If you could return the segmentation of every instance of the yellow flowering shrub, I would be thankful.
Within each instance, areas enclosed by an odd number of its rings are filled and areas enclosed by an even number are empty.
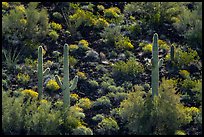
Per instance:
[[[20,6],[16,6],[15,9],[18,13],[19,12],[25,13],[25,7],[22,5],[18,5]]]
[[[74,44],[70,44],[72,45],[69,45],[69,51],[71,52],[78,49],[79,48],[78,45]]]
[[[27,20],[25,19],[20,19],[20,23],[23,25],[26,25],[27,24]]]
[[[76,103],[79,99],[79,98],[78,94],[74,93],[72,93],[71,92],[70,97],[71,102]]]
[[[84,109],[84,110],[89,109],[90,109],[92,105],[92,101],[88,98],[81,98],[79,101],[78,106]]]
[[[31,89],[26,89],[20,92],[23,93],[25,95],[36,98],[38,97],[38,93],[34,91]]]
[[[143,51],[146,52],[152,52],[152,44],[148,44],[143,47],[142,48]]]
[[[162,49],[169,50],[170,48],[166,42],[162,40],[159,39],[158,41],[159,47],[160,48]]]
[[[78,71],[77,74],[78,77],[79,75],[79,78],[86,79],[87,78],[85,73],[83,72]]]
[[[121,37],[123,38],[119,38],[118,41],[115,42],[115,44],[116,48],[121,49],[133,49],[134,47],[131,42],[129,38],[130,37]]]
[[[109,26],[109,24],[105,19],[101,18],[99,18],[96,22],[95,26],[97,27],[95,28],[103,28]]]
[[[113,18],[111,17],[115,18],[118,17],[121,12],[119,8],[117,7],[110,7],[112,8],[105,9],[104,12],[104,16],[109,18]]]
[[[52,79],[48,81],[46,85],[46,88],[50,91],[56,91],[60,89],[60,88],[56,81]]]
[[[40,103],[45,104],[49,103],[48,102],[46,99],[42,99],[41,101],[40,99]]]
[[[9,8],[9,6],[8,2],[2,2],[2,9],[6,9],[5,10]]]
[[[62,29],[62,25],[54,22],[51,22],[50,25],[52,29],[57,30],[61,30]]]
[[[87,41],[83,39],[81,40],[80,40],[78,44],[85,47],[88,47],[89,45],[88,41]]]

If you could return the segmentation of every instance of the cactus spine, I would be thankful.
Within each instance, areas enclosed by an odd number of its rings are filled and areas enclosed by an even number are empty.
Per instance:
[[[163,61],[161,58],[159,61],[158,52],[159,54],[158,49],[158,35],[156,32],[153,37],[152,55],[152,73],[151,82],[152,94],[153,98],[155,95],[158,96],[159,80],[159,67],[161,67],[163,62]]]
[[[40,100],[42,96],[43,86],[43,75],[47,74],[48,73],[50,69],[48,67],[43,73],[43,55],[42,50],[43,52],[43,48],[44,47],[40,46],[38,48],[38,67],[37,71],[38,83],[38,97]]]
[[[62,80],[60,80],[58,75],[55,75],[55,78],[58,84],[62,90],[63,92],[63,107],[66,113],[67,108],[68,110],[70,106],[70,91],[75,89],[77,85],[78,80],[78,76],[75,76],[75,77],[72,84],[71,85],[70,87],[69,72],[69,59],[68,61],[69,53],[68,44],[66,44],[64,45],[63,58],[63,62],[64,66],[63,67],[64,75],[63,82],[60,81]]]

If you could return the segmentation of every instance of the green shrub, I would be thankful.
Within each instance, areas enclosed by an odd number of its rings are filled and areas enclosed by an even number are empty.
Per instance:
[[[90,87],[95,88],[99,86],[98,82],[95,80],[89,80],[88,83],[92,86]]]
[[[159,88],[159,96],[154,97],[154,100],[150,95],[150,93],[146,93],[144,91],[138,90],[135,92],[130,92],[128,96],[128,99],[123,101],[121,104],[120,109],[120,114],[124,121],[126,121],[126,125],[129,130],[129,134],[148,135],[174,135],[175,133],[180,127],[181,126],[191,122],[192,118],[192,117],[187,111],[188,108],[183,106],[180,102],[180,96],[175,94],[176,90],[175,89],[175,83],[172,79],[168,80],[162,79],[162,82]],[[142,97],[146,94],[146,97],[144,98]]]
[[[9,3],[7,2],[2,2],[2,9],[7,10],[9,7]]]
[[[52,16],[55,18],[61,20],[59,19],[63,19],[63,15],[62,17],[61,13],[57,12],[53,12]]]
[[[51,30],[53,31],[50,31],[48,35],[49,35],[50,38],[52,38],[52,40],[56,41],[58,39],[59,35],[55,30]]]
[[[30,80],[30,76],[27,74],[18,73],[17,77],[17,81],[22,84],[24,85],[28,84],[29,80]]]
[[[100,122],[105,118],[103,114],[96,114],[93,118],[92,116],[92,120],[98,123]]]
[[[108,97],[104,96],[103,96],[99,98],[94,102],[93,103],[93,107],[99,109],[106,108],[110,108],[112,106],[111,102]]]
[[[37,9],[38,3],[39,2],[30,2],[27,7],[24,7],[24,5],[17,5],[12,8],[9,10],[8,14],[4,14],[2,17],[2,35],[4,39],[4,40],[8,42],[14,46],[19,44],[23,46],[18,47],[24,49],[25,53],[27,53],[30,49],[30,45],[25,41],[32,41],[32,43],[38,43],[43,41],[48,33],[48,14],[46,9],[42,8],[41,10]],[[36,47],[31,51],[32,52],[34,52],[32,51],[38,48]]]
[[[97,129],[97,133],[101,135],[111,135],[118,134],[119,127],[117,123],[113,118],[109,117],[108,118],[104,118],[99,124],[98,122]]]
[[[144,72],[144,68],[142,64],[134,59],[135,58],[131,58],[126,61],[128,62],[120,61],[116,62],[112,67],[113,75],[117,80],[132,80],[136,78],[140,73]]]
[[[93,131],[89,128],[88,128],[85,126],[79,126],[75,129],[73,129],[73,135],[93,135]]]
[[[202,3],[200,2],[194,2],[196,3],[191,3],[193,6],[194,7],[192,11],[190,9],[189,10],[187,6],[182,9],[183,11],[177,19],[178,21],[173,24],[178,31],[183,35],[186,40],[187,40],[188,44],[187,46],[193,48],[193,49],[197,49],[197,51],[201,52],[202,44]]]
[[[106,20],[102,18],[98,18],[94,27],[99,28],[97,29],[102,29],[102,28],[110,26],[109,25],[109,24]]]
[[[69,56],[69,62],[71,67],[74,67],[78,62],[78,60],[72,56]]]
[[[115,40],[115,44],[116,48],[121,49],[133,49],[134,47],[131,42],[129,38],[130,37],[121,37],[123,38],[119,38],[116,42]]]
[[[92,101],[88,98],[83,98],[79,99],[79,102],[77,104],[79,107],[85,110],[90,109],[92,106]]]
[[[190,73],[186,70],[180,70],[179,73],[182,77],[186,79],[190,78]]]

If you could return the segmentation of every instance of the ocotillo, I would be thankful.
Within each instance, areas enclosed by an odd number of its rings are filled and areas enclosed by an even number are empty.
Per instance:
[[[158,52],[158,35],[156,32],[153,37],[152,55],[152,69],[151,84],[152,94],[153,98],[155,94],[158,96],[159,80],[159,67],[161,67],[163,62],[163,59],[160,59],[159,61]]]
[[[42,52],[43,48],[44,47],[40,46],[38,48],[38,67],[37,71],[38,83],[38,99],[41,99],[42,95],[43,87],[43,75],[46,75],[50,70],[48,67],[43,73],[43,56]]]
[[[58,84],[62,90],[63,92],[63,106],[64,110],[65,110],[69,109],[70,105],[70,91],[75,89],[77,85],[78,80],[78,76],[75,76],[75,77],[71,86],[70,87],[69,72],[69,57],[68,59],[69,53],[68,44],[65,44],[64,47],[63,56],[64,60],[63,58],[64,67],[63,65],[64,75],[63,82],[60,81],[62,80],[60,80],[58,75],[55,75],[55,78]]]

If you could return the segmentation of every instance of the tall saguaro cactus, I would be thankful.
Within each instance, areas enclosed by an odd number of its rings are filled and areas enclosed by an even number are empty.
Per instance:
[[[47,74],[50,70],[48,67],[43,73],[43,55],[42,50],[43,52],[43,48],[44,47],[40,46],[38,48],[38,67],[37,71],[38,83],[38,97],[40,100],[42,96],[43,86],[43,75]]]
[[[161,67],[163,62],[163,59],[160,59],[159,61],[158,52],[159,54],[158,49],[158,35],[156,32],[153,37],[152,55],[152,71],[151,82],[152,94],[153,98],[155,95],[158,96],[159,80],[159,67]]]
[[[63,106],[64,110],[65,110],[69,109],[70,105],[70,91],[75,89],[77,85],[78,80],[78,76],[75,76],[75,77],[72,84],[70,86],[69,73],[69,59],[68,61],[69,53],[68,44],[66,44],[64,45],[63,58],[64,58],[63,61],[64,66],[63,67],[64,75],[63,82],[60,81],[62,80],[60,80],[58,75],[55,75],[55,78],[58,84],[61,88],[63,92]]]

